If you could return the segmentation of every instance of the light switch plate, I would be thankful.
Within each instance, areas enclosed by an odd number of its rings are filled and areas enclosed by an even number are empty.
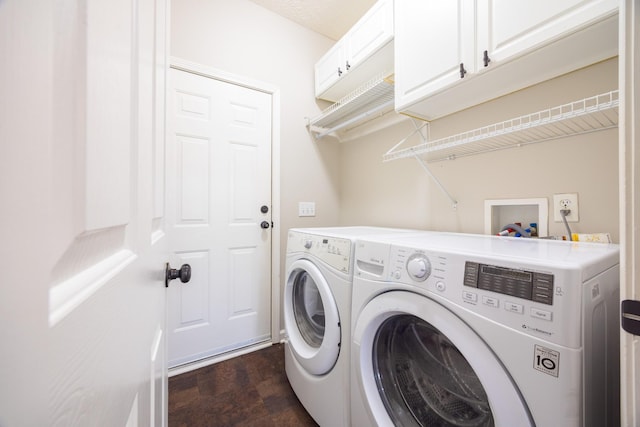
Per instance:
[[[299,209],[298,216],[301,217],[314,217],[315,215],[315,202],[299,202]]]

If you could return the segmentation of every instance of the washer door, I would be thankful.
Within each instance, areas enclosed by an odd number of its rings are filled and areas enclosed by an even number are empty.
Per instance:
[[[534,425],[529,412],[518,390],[503,366],[485,342],[465,323],[450,311],[427,297],[404,291],[393,291],[376,297],[366,305],[358,318],[354,332],[354,351],[360,345],[355,367],[360,389],[371,416],[380,426],[457,426],[474,427]]]
[[[287,279],[284,297],[284,306],[285,328],[289,338],[289,344],[296,358],[306,371],[314,375],[323,375],[330,371],[337,361],[340,349],[340,321],[337,306],[328,283],[314,263],[304,259],[293,261],[287,272]]]

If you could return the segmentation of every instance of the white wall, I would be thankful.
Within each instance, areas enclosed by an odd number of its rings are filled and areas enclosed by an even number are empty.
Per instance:
[[[580,222],[570,224],[574,233],[610,232],[615,242],[619,241],[618,196],[618,133],[616,129],[540,143],[518,148],[430,164],[432,171],[458,202],[456,210],[414,159],[406,159],[383,163],[382,155],[412,131],[413,125],[408,121],[377,133],[341,145],[341,169],[342,181],[340,199],[341,225],[362,224],[406,227],[450,231],[484,233],[484,200],[507,198],[547,198],[551,207],[555,193],[578,193]],[[431,138],[436,139],[617,89],[617,57],[604,62],[432,122]],[[563,223],[555,223],[550,212],[549,234],[566,234]],[[407,144],[417,144],[416,139]]]

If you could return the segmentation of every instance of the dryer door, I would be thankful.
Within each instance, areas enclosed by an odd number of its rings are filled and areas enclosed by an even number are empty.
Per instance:
[[[354,332],[354,351],[359,351],[355,367],[359,386],[371,416],[381,426],[466,426],[470,427],[509,426],[532,426],[531,416],[510,376],[493,352],[473,330],[452,312],[427,297],[409,292],[393,291],[378,296],[367,304],[358,318]]]
[[[340,322],[338,309],[329,285],[316,265],[304,258],[293,262],[287,272],[287,279],[284,297],[284,306],[285,328],[289,338],[289,344],[296,358],[306,371],[314,375],[323,375],[330,371],[337,361],[340,349]]]

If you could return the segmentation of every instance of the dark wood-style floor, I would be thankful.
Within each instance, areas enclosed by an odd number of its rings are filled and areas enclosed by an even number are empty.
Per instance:
[[[169,378],[169,427],[228,426],[284,427],[289,426],[317,426],[298,400],[288,382],[284,367],[284,349],[282,343],[261,350],[180,375]]]

